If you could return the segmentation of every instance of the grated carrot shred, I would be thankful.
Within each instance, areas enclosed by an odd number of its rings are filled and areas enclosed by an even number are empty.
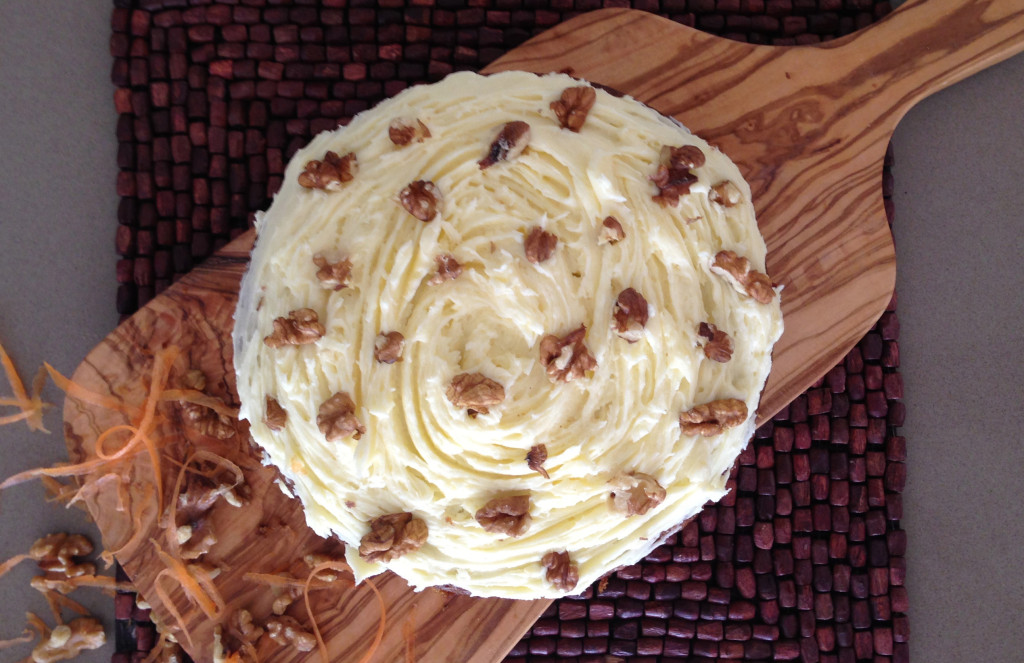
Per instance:
[[[0,650],[23,644],[30,642],[36,638],[36,634],[30,629],[26,627],[20,637],[2,640],[0,640]]]
[[[402,629],[402,633],[405,646],[405,663],[415,663],[414,651],[416,627],[415,624],[415,604],[412,604],[409,615],[403,624]]]
[[[267,585],[273,587],[283,587],[300,589],[306,587],[307,583],[306,579],[301,579],[273,574],[268,574],[252,572],[248,572],[243,575],[243,579],[253,582]],[[321,581],[315,584],[310,583],[310,589],[325,589],[333,587],[334,582]]]
[[[154,539],[150,539],[159,557],[166,567],[159,575],[169,574],[177,581],[188,598],[195,602],[209,619],[218,619],[226,608],[226,604],[213,583],[208,573],[199,569],[190,570],[180,561],[163,551]]]
[[[13,568],[23,561],[30,559],[33,559],[31,555],[27,554],[21,554],[13,556],[2,564],[0,564],[0,578]]]
[[[178,580],[170,569],[166,568],[157,574],[153,582],[153,589],[159,599],[175,621],[188,643],[190,650],[193,646],[193,641],[189,630],[182,616],[175,606],[166,590],[161,586],[160,581],[164,578],[170,578],[173,580]]]
[[[197,390],[191,389],[168,389],[163,391],[161,396],[161,400],[168,401],[182,401],[206,407],[221,415],[236,419],[238,418],[239,410],[228,406],[220,399],[209,395]]]
[[[55,618],[55,622],[58,626],[64,624],[59,603],[58,602],[55,597],[57,593],[50,591],[44,591],[43,593],[50,609]]]
[[[48,363],[44,363],[44,367],[47,371],[51,379],[58,388],[65,392],[67,396],[112,411],[122,413],[130,419],[135,418],[139,413],[138,409],[128,406],[122,401],[113,397],[97,393],[69,379]]]
[[[88,610],[83,605],[68,597],[57,592],[49,591],[46,592],[48,600],[52,597],[53,602],[62,607],[65,607],[82,616],[89,616],[90,614]]]
[[[29,429],[33,431],[48,432],[43,425],[41,417],[43,406],[40,396],[42,385],[38,375],[33,382],[33,396],[29,396],[11,358],[0,343],[0,366],[2,366],[14,394],[13,402],[5,398],[5,404],[12,405],[22,410],[21,414],[0,417],[0,425],[26,420]]]
[[[312,628],[317,641],[320,655],[323,663],[330,663],[329,655],[310,603],[309,596],[310,586],[316,575],[325,570],[332,570],[351,573],[351,569],[347,563],[342,561],[326,561],[315,565],[306,579],[303,591],[303,599]],[[376,635],[366,654],[360,659],[359,663],[369,663],[378,649],[382,641],[386,623],[386,605],[381,593],[374,583],[367,578],[362,581],[369,586],[376,596],[380,610],[380,618]]]

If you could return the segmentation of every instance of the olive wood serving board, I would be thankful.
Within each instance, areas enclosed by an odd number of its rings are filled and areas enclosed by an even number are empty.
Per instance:
[[[785,287],[782,298],[786,331],[775,349],[773,369],[761,401],[759,421],[767,419],[834,365],[874,323],[892,295],[896,261],[881,197],[882,159],[897,120],[919,99],[1024,49],[1024,2],[1020,0],[915,0],[859,33],[816,47],[763,47],[720,39],[643,12],[609,9],[582,15],[535,38],[493,63],[487,70],[570,71],[576,75],[624,92],[681,121],[734,159],[751,185],[760,226],[768,245],[768,273]],[[125,322],[90,353],[73,377],[78,383],[131,403],[142,403],[155,350],[173,345],[183,352],[175,370],[196,367],[207,373],[210,393],[235,403],[231,339],[233,309],[253,238],[250,232],[229,245]],[[407,645],[417,661],[490,662],[501,659],[550,602],[476,599],[429,590],[416,594],[400,579],[387,573],[376,580],[386,604],[387,628],[374,661],[405,661]],[[327,545],[306,527],[300,507],[272,484],[277,474],[250,459],[244,469],[253,496],[241,509],[218,505],[210,516],[219,540],[207,559],[224,569],[215,582],[231,609],[252,606],[266,614],[273,593],[242,578],[246,571],[275,572]],[[311,593],[332,662],[359,661],[375,634],[380,613],[372,594],[364,587]],[[96,491],[86,502],[110,549],[129,538],[134,514],[159,542],[156,512],[139,497],[152,472],[140,459],[125,503],[113,484]],[[121,414],[70,398],[64,408],[66,437],[73,459],[90,453],[101,430],[125,422]],[[153,594],[154,578],[164,568],[151,544],[145,541],[126,550],[118,558],[162,623],[171,623],[167,607]],[[195,643],[189,651],[198,662],[211,660],[213,624],[175,588],[170,597],[192,627]],[[263,661],[318,660],[316,653],[303,654],[262,641]],[[211,441],[181,425],[178,433],[200,448]],[[244,425],[239,426],[237,449],[241,458],[247,456]],[[173,477],[177,468],[165,462],[165,475]],[[300,600],[295,615],[305,619]]]

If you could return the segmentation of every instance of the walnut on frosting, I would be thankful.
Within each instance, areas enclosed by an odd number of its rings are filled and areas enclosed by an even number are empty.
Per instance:
[[[432,285],[439,285],[446,281],[458,278],[462,272],[462,267],[452,254],[443,254],[435,257],[435,261],[437,265],[437,271],[429,282]]]
[[[529,494],[506,497],[501,497],[490,500],[475,513],[475,520],[488,532],[505,534],[511,537],[518,537],[527,531],[531,523],[530,508],[530,497]]]
[[[276,399],[268,395],[265,400],[265,415],[263,419],[266,426],[271,430],[276,432],[284,429],[287,422],[287,412]]]
[[[556,552],[552,551],[544,555],[541,561],[546,570],[545,578],[557,589],[566,592],[573,590],[579,582],[579,574],[578,565],[572,561],[567,551]]]
[[[366,431],[366,427],[355,417],[355,403],[347,392],[342,391],[335,394],[319,406],[317,418],[318,427],[328,442],[337,442],[351,436],[358,440]]]
[[[421,221],[428,222],[435,218],[438,214],[438,209],[441,203],[441,193],[437,186],[431,181],[418,180],[411,183],[400,192],[399,200],[404,209],[410,214]]]
[[[478,164],[481,170],[485,169],[499,162],[512,160],[519,156],[526,148],[530,140],[531,132],[529,124],[522,121],[514,121],[505,124],[499,131],[496,137],[489,147],[487,155]]]
[[[278,317],[273,322],[273,332],[264,338],[264,342],[268,347],[277,348],[287,345],[301,345],[313,343],[322,338],[326,331],[323,325],[319,322],[318,315],[314,310],[306,308],[290,311],[287,317]]]
[[[748,413],[747,407],[744,401],[732,398],[716,400],[696,406],[680,414],[679,422],[682,433],[686,435],[701,435],[706,437],[718,435],[727,429],[740,425],[747,419]]]
[[[346,258],[334,263],[329,262],[326,258],[319,254],[313,256],[312,261],[317,268],[316,277],[322,287],[338,291],[343,289],[348,286],[351,274],[352,267],[352,263],[350,259]]]
[[[596,100],[596,91],[587,85],[567,88],[563,91],[559,100],[554,101],[550,105],[562,128],[566,128],[573,132],[579,132]]]
[[[726,363],[731,359],[733,352],[733,345],[732,340],[729,335],[719,329],[713,324],[705,322],[701,322],[698,328],[698,334],[702,337],[706,339],[703,348],[704,353],[707,358],[720,363]]]
[[[627,288],[620,293],[614,306],[612,327],[616,334],[630,343],[635,343],[641,338],[649,317],[649,309],[647,300],[637,291],[632,288]]]
[[[615,510],[627,516],[643,515],[664,501],[667,494],[665,490],[653,476],[638,472],[618,474],[609,481],[612,491],[610,495],[611,507]]]
[[[732,207],[738,204],[742,201],[742,194],[739,188],[731,181],[725,180],[713,186],[709,194],[709,199],[713,202],[717,203],[725,207]]]
[[[706,158],[703,152],[698,147],[691,145],[684,145],[680,147],[665,146],[662,148],[661,161],[655,173],[649,178],[657,187],[659,191],[652,199],[664,206],[677,206],[680,196],[688,194],[691,186],[699,179],[691,170],[704,165]]]
[[[749,261],[746,257],[741,257],[731,250],[722,250],[717,253],[711,266],[711,271],[724,276],[731,277],[751,298],[762,304],[770,304],[776,295],[770,278],[765,274],[752,269]]]
[[[527,259],[532,263],[539,263],[548,259],[554,254],[558,240],[557,236],[551,233],[544,231],[540,226],[534,226],[527,235],[524,240],[524,248]]]
[[[609,244],[615,244],[625,238],[625,233],[620,221],[613,216],[609,216],[604,219],[598,239],[598,245]]]
[[[419,119],[414,120],[415,124],[405,118],[396,118],[390,123],[388,132],[390,141],[397,146],[401,147],[407,145],[415,140],[417,142],[422,142],[427,138],[431,138],[431,133],[428,127]]]
[[[340,157],[333,151],[327,151],[323,160],[312,160],[306,163],[304,170],[298,177],[298,183],[305,188],[333,191],[340,190],[343,183],[350,181],[354,178],[357,164],[356,156],[353,152]]]
[[[362,537],[359,548],[359,556],[369,562],[387,562],[419,549],[428,539],[428,527],[422,519],[416,518],[409,512],[399,512],[380,516],[370,521],[370,532]]]
[[[550,475],[543,466],[548,457],[546,445],[542,444],[532,446],[526,457],[528,468],[539,473],[546,479],[550,479]]]
[[[453,378],[446,392],[446,396],[455,407],[461,409],[466,408],[469,414],[474,417],[478,414],[488,414],[490,406],[503,402],[505,395],[504,387],[499,383],[479,373],[462,373]]]
[[[547,335],[540,340],[540,362],[545,367],[549,380],[567,382],[583,377],[587,372],[597,367],[597,360],[585,345],[584,340],[586,333],[586,326],[582,325],[562,338],[552,334]]]
[[[375,360],[380,363],[390,364],[401,361],[403,353],[405,340],[403,335],[399,332],[395,331],[385,333],[381,333],[377,338],[375,342],[374,355]]]

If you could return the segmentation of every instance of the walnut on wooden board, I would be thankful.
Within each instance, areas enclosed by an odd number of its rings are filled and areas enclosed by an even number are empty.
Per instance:
[[[317,644],[315,636],[311,633],[305,630],[295,618],[285,615],[280,615],[266,620],[266,630],[269,638],[280,645],[290,645],[300,652],[307,652],[313,650]]]
[[[567,88],[563,91],[559,99],[551,103],[550,106],[559,122],[561,127],[578,133],[586,121],[588,115],[596,100],[596,91],[587,85]]]
[[[36,663],[54,663],[71,659],[80,655],[83,651],[97,649],[103,646],[106,641],[103,625],[96,619],[89,617],[79,617],[66,624],[58,625],[51,631],[44,635],[43,639],[32,651],[30,660]]]
[[[488,532],[504,534],[511,537],[518,537],[527,531],[531,523],[530,508],[530,497],[529,494],[494,498],[490,500],[474,514],[476,521]]]
[[[548,457],[547,446],[543,444],[533,445],[529,451],[526,458],[529,469],[538,472],[546,479],[550,479],[550,475],[543,466]]]
[[[359,548],[359,553],[362,558],[370,562],[387,562],[419,549],[426,542],[428,535],[427,524],[406,511],[379,516],[370,522],[370,531],[362,537]]]
[[[357,418],[355,414],[355,403],[347,392],[341,391],[336,393],[319,406],[317,420],[318,428],[329,442],[338,442],[350,436],[358,440],[366,432],[366,428]]]
[[[337,191],[342,188],[342,184],[353,179],[357,168],[357,158],[353,152],[340,157],[334,151],[327,151],[322,160],[312,160],[306,163],[304,170],[298,177],[298,182],[302,187],[327,191]]]
[[[449,280],[453,280],[459,277],[462,272],[462,267],[458,261],[450,254],[443,254],[435,257],[435,261],[437,265],[437,271],[429,282],[432,285],[439,285]]]
[[[481,170],[485,169],[499,162],[512,160],[519,156],[526,148],[530,141],[531,133],[529,124],[522,121],[514,121],[505,124],[500,130],[488,149],[488,153],[478,164]]]
[[[431,133],[428,127],[419,119],[410,120],[407,118],[396,118],[390,123],[388,131],[389,138],[394,145],[401,147],[408,145],[414,141],[418,142],[422,142],[427,138],[431,138]]]
[[[205,518],[199,518],[192,524],[182,525],[177,528],[177,540],[180,546],[179,556],[184,560],[197,560],[209,552],[218,541],[217,537],[209,520]]]
[[[604,219],[598,238],[598,245],[609,244],[615,244],[625,238],[625,232],[619,220],[613,216],[609,216]]]
[[[265,403],[266,403],[264,421],[265,425],[271,430],[276,432],[284,429],[287,423],[287,412],[276,399],[270,396],[266,396]]]
[[[428,222],[434,219],[437,215],[442,202],[441,190],[432,182],[419,180],[411,183],[399,193],[399,200],[404,209],[415,218],[423,222]]]
[[[776,295],[770,278],[765,274],[752,269],[749,261],[746,257],[742,257],[730,250],[722,250],[717,253],[711,265],[711,271],[734,279],[747,294],[756,301],[762,304],[769,304]]]
[[[184,421],[189,427],[202,435],[219,439],[229,439],[235,435],[235,420],[204,405],[183,400],[179,401]],[[207,385],[207,379],[205,373],[199,369],[189,369],[182,378],[181,386],[186,389],[204,392]]]
[[[727,363],[731,358],[734,350],[732,340],[729,335],[719,329],[713,324],[705,322],[701,322],[698,328],[698,335],[706,339],[703,347],[703,351],[706,357],[714,361],[721,363]]]
[[[246,609],[237,609],[230,617],[229,624],[239,638],[244,642],[252,644],[256,642],[264,633],[264,629],[254,623],[252,614]]]
[[[488,414],[490,406],[497,405],[505,400],[505,388],[499,383],[479,373],[463,373],[453,377],[446,391],[446,396],[455,407],[461,409],[467,409],[471,416],[478,414]]]
[[[390,364],[402,361],[405,341],[404,337],[400,332],[394,331],[382,333],[376,338],[374,350],[374,358],[378,363]]]
[[[553,382],[568,382],[585,376],[586,372],[593,370],[597,367],[597,361],[584,343],[587,328],[581,323],[580,327],[562,337],[550,334],[542,338],[540,344],[540,362],[544,366],[549,379]]]
[[[658,189],[658,193],[652,199],[663,206],[676,206],[679,202],[680,197],[689,193],[691,186],[699,179],[692,169],[704,165],[706,158],[704,154],[697,146],[685,145],[680,147],[666,146],[662,147],[661,161],[657,169],[650,179]]]
[[[569,592],[575,588],[579,580],[579,573],[577,564],[571,560],[567,551],[557,552],[553,551],[544,555],[541,561],[546,570],[545,578],[559,591]]]
[[[544,230],[538,226],[534,226],[524,239],[524,251],[527,258],[530,262],[535,264],[543,262],[549,259],[554,253],[556,249],[558,241],[557,236]]]
[[[679,421],[683,434],[690,435],[714,436],[720,434],[725,430],[741,424],[745,421],[748,415],[747,407],[744,401],[733,398],[727,398],[712,401],[694,407],[680,414]]]
[[[642,337],[646,324],[649,319],[649,308],[647,300],[637,291],[633,288],[625,288],[618,296],[613,311],[613,318],[612,327],[616,334],[630,343],[635,343]]]
[[[278,317],[273,322],[273,332],[264,338],[265,345],[272,348],[278,348],[288,345],[301,345],[313,343],[323,337],[326,331],[324,326],[320,323],[318,315],[314,310],[306,308],[290,311],[287,317]]]
[[[347,287],[351,277],[352,263],[350,259],[346,258],[334,263],[329,262],[324,256],[318,254],[313,256],[312,261],[317,268],[316,277],[318,281],[323,288],[339,291]]]
[[[612,509],[627,516],[643,515],[663,502],[666,496],[666,491],[653,476],[638,472],[618,474],[608,482],[612,489],[610,496]]]

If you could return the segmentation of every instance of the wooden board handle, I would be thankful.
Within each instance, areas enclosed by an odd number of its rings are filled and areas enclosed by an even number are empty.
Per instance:
[[[830,64],[842,71],[859,68],[878,85],[877,91],[893,104],[887,119],[892,128],[912,106],[925,97],[1024,50],[1024,0],[910,0],[894,12],[866,29],[822,46],[829,52]]]

